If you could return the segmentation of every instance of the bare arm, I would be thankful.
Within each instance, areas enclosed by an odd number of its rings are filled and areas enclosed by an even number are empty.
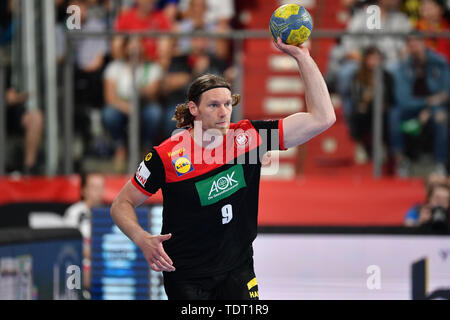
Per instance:
[[[155,271],[174,271],[175,269],[171,260],[165,252],[162,245],[163,241],[170,239],[171,234],[165,235],[152,235],[146,231],[139,225],[134,208],[142,204],[148,197],[144,195],[129,181],[120,192],[112,204],[111,209],[111,216],[114,222],[122,231],[128,237],[143,251],[145,257],[151,268]]]
[[[295,59],[299,67],[299,71],[303,79],[305,87],[305,95],[307,112],[298,112],[283,119],[283,127],[284,145],[288,148],[302,144],[329,128],[336,121],[336,117],[329,93],[326,84],[320,71],[313,59],[310,56],[307,48],[283,44],[280,38],[275,45],[281,50]]]

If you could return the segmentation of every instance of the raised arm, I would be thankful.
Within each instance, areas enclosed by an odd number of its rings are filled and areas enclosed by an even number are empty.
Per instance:
[[[279,37],[275,44],[280,50],[294,58],[297,62],[300,74],[303,80],[305,88],[305,95],[307,112],[301,112],[293,114],[283,119],[283,141],[286,148],[293,147],[304,143],[332,126],[336,120],[334,109],[331,100],[325,81],[319,69],[309,53],[308,49],[304,47],[300,47],[284,44]]]
[[[171,235],[152,235],[143,229],[139,224],[134,208],[143,203],[149,197],[142,193],[129,181],[123,188],[115,199],[111,207],[111,216],[114,222],[121,230],[128,237],[142,250],[145,257],[151,268],[155,271],[174,271],[175,269],[171,260],[165,252],[162,245],[163,241],[170,239]]]

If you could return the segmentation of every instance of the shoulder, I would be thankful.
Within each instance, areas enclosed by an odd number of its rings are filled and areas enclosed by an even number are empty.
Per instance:
[[[438,65],[442,67],[447,67],[448,65],[446,58],[441,54],[433,50],[429,49],[427,49],[427,54],[429,61],[433,63],[434,65]]]
[[[401,12],[395,12],[392,14],[392,18],[398,25],[399,26],[403,28],[403,29],[407,29],[412,27],[413,26],[408,17],[405,13]]]
[[[352,17],[349,22],[347,28],[350,31],[358,31],[365,28],[366,24],[367,16],[365,11],[361,9],[358,9]]]
[[[396,76],[397,77],[403,76],[406,70],[410,70],[411,63],[410,58],[407,58],[403,60],[398,62],[393,69],[391,73],[395,79]]]
[[[253,122],[247,119],[244,119],[236,123],[231,123],[230,125],[230,129],[237,130],[237,129],[241,129],[246,130],[255,128],[252,123]]]
[[[170,158],[172,154],[179,153],[183,153],[188,148],[190,148],[190,135],[189,130],[182,129],[177,133],[168,138],[164,141],[158,146],[154,147],[157,152],[162,160],[165,155]]]
[[[148,62],[148,66],[150,70],[150,72],[154,75],[162,75],[163,71],[163,70],[160,64],[155,62]]]
[[[163,12],[158,10],[159,11],[155,11],[150,14],[150,18],[151,20],[156,22],[158,26],[158,28],[165,29],[169,29],[171,26],[171,22]]]
[[[251,131],[253,130],[257,132],[257,133],[261,133],[260,129],[261,130],[267,130],[280,129],[280,122],[282,122],[278,119],[274,120],[268,119],[270,120],[253,120],[245,119],[235,123],[231,123],[229,128],[235,131]]]
[[[136,14],[136,10],[133,8],[132,8],[121,13],[117,18],[115,27],[120,30],[127,29],[127,27],[126,23],[132,22],[135,18]]]
[[[90,17],[86,22],[84,28],[89,31],[102,31],[106,29],[106,24],[104,21],[97,17]]]
[[[104,73],[104,77],[107,78],[114,78],[114,79],[119,76],[124,66],[123,62],[118,60],[112,60],[106,67]]]

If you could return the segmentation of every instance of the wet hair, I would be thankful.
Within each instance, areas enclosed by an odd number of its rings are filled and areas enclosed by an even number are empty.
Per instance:
[[[173,117],[172,120],[177,121],[177,128],[193,127],[194,121],[194,116],[190,112],[188,105],[190,101],[194,102],[196,105],[200,105],[202,94],[207,91],[216,88],[228,88],[231,92],[231,86],[229,82],[223,78],[223,77],[211,74],[205,74],[195,79],[191,84],[188,90],[187,96],[188,100],[182,104],[178,104]],[[232,94],[232,107],[238,104],[241,98],[240,94]]]

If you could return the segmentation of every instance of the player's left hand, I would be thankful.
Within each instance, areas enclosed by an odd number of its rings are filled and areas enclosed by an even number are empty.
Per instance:
[[[307,48],[300,45],[298,46],[290,45],[283,43],[280,37],[278,37],[276,43],[274,40],[274,45],[280,50],[285,53],[295,58],[300,58],[309,57],[310,55],[309,51]]]

